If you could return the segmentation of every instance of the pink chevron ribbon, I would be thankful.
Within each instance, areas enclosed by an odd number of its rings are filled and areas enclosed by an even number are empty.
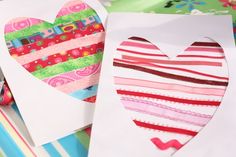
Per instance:
[[[166,143],[161,141],[160,139],[156,137],[157,138],[152,138],[151,140],[155,145],[157,147],[162,150],[165,150],[169,148],[176,148],[174,149],[178,150],[183,147],[183,143],[182,145],[178,140],[175,140],[177,139],[171,140],[167,142]]]

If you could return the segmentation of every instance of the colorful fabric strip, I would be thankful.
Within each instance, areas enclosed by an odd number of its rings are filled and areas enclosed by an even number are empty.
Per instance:
[[[79,80],[83,78],[94,74],[100,72],[100,64],[95,64],[78,70],[72,71],[48,78],[44,79],[43,81],[53,87],[56,87],[67,84],[68,83]]]
[[[38,70],[32,73],[34,76],[40,79],[44,79],[50,77],[63,73],[71,71],[77,69],[86,67],[101,62],[103,54],[104,53],[99,52],[99,53],[89,56],[84,56],[86,57],[70,60],[67,62],[59,64],[57,64],[53,66]]]
[[[82,11],[78,13],[68,14],[70,15],[60,17],[56,19],[54,24],[49,23],[45,22],[38,25],[33,25],[32,27],[26,28],[22,30],[6,34],[5,36],[5,40],[8,41],[32,35],[35,32],[37,32],[45,30],[61,24],[68,23],[72,23],[70,22],[81,20],[88,17],[92,16],[96,16],[96,12],[95,11],[91,9],[87,9],[87,10]]]
[[[21,65],[26,64],[33,61],[49,56],[56,54],[60,52],[66,51],[78,48],[79,47],[83,47],[99,43],[103,41],[104,41],[105,33],[103,32],[99,32],[101,33],[96,33],[96,34],[83,37],[63,42],[59,44],[54,45],[44,49],[37,51],[33,53],[26,54],[16,58],[17,62],[21,64]]]

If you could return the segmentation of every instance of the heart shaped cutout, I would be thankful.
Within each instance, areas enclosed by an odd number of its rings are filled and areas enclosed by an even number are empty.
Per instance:
[[[204,128],[212,118],[220,105],[226,89],[228,85],[228,69],[223,50],[219,44],[209,38],[205,38],[195,42],[182,53],[175,58],[170,60],[167,55],[163,54],[159,48],[145,39],[137,37],[132,37],[127,40],[122,42],[115,53],[113,62],[114,70],[113,72],[115,88],[122,104],[131,118],[138,128],[159,150],[165,151],[168,155],[172,155],[186,144]]]
[[[93,102],[95,101],[94,97],[90,98],[86,92],[96,92],[96,86],[98,83],[100,68],[100,64],[104,47],[104,28],[100,19],[96,12],[84,2],[78,0],[74,0],[65,4],[56,17],[54,24],[49,23],[39,19],[29,18],[17,18],[10,21],[5,27],[5,38],[8,49],[11,56],[29,72],[35,77],[39,79],[58,90],[79,99],[86,101]]]

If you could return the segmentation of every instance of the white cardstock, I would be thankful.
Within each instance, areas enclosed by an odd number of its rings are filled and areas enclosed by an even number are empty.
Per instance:
[[[167,15],[127,13],[113,13],[108,16],[105,48],[99,87],[98,91],[96,109],[94,119],[90,148],[89,157],[164,157],[168,156],[154,146],[137,127],[129,116],[121,103],[114,86],[113,73],[113,59],[116,48],[120,45],[122,41],[134,36],[144,38],[160,48],[165,53],[172,58],[176,57],[176,52],[182,52],[194,42],[201,38],[207,37],[219,43],[223,49],[227,60],[229,77],[229,84],[220,106],[211,121],[189,142],[172,156],[175,157],[232,157],[236,156],[235,150],[236,130],[236,101],[235,97],[236,89],[236,73],[235,69],[236,65],[236,51],[234,42],[232,22],[231,16],[226,16],[196,15],[192,16],[188,15]]]
[[[22,0],[18,1],[12,0],[0,1],[0,43],[1,41],[0,48],[1,49],[0,56],[0,62],[2,70],[13,94],[18,107],[29,132],[33,142],[36,146],[44,144],[65,136],[85,127],[92,123],[94,108],[94,104],[81,101],[63,93],[51,87],[34,77],[28,72],[18,63],[11,57],[7,49],[4,38],[4,27],[8,21],[17,17],[29,17],[41,19],[53,23],[57,14],[64,4],[68,2],[68,0],[49,0],[45,1],[35,0]],[[98,1],[85,0],[84,2],[86,3],[97,12],[104,25],[106,20],[107,12]]]

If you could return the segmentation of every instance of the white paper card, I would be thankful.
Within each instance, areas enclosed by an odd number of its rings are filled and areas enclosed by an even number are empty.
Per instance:
[[[27,127],[34,143],[36,146],[44,144],[52,141],[72,133],[77,130],[85,127],[91,124],[94,110],[94,104],[81,101],[54,89],[31,75],[18,63],[10,56],[5,44],[4,35],[4,25],[11,20],[18,17],[30,17],[44,20],[53,23],[58,13],[64,4],[68,2],[67,0],[50,0],[46,1],[30,0],[23,0],[19,1],[11,0],[0,1],[0,10],[1,14],[0,21],[0,40],[2,44],[0,46],[1,51],[0,56],[0,62],[3,72],[13,94],[20,112]],[[95,1],[85,0],[84,2],[88,4],[91,8],[95,9],[104,25],[107,14],[106,11],[99,2]]]
[[[108,16],[106,41],[100,81],[97,98],[96,111],[95,111],[91,142],[90,147],[89,157],[118,157],[122,156],[127,157],[142,157],[146,156],[151,157],[161,156],[186,157],[202,157],[209,156],[220,157],[224,156],[231,157],[235,156],[234,144],[236,139],[236,117],[235,113],[236,109],[235,105],[236,101],[234,97],[236,81],[236,73],[234,69],[236,66],[236,51],[234,42],[233,33],[232,20],[230,16],[207,16],[171,15],[142,14],[130,13],[113,13]],[[121,43],[131,37],[140,37],[150,41],[153,45],[146,45],[147,48],[158,46],[171,60],[175,60],[177,55],[182,52],[197,40],[207,37],[213,40],[221,46],[224,51],[228,67],[228,71],[223,71],[228,73],[229,83],[225,94],[217,111],[214,116],[196,136],[174,154],[157,149],[143,131],[134,124],[130,116],[121,103],[115,88],[113,75],[118,72],[114,70],[113,62],[114,56],[118,53],[117,49]],[[136,77],[131,70],[122,73],[128,77],[131,76]],[[123,44],[124,49],[131,45],[129,41]],[[154,81],[159,80],[152,80],[152,76],[148,75],[147,79]],[[140,60],[139,64],[141,64],[146,60]],[[140,45],[144,43],[140,42],[136,42]],[[139,55],[142,55],[140,47]],[[146,50],[145,54],[152,50]],[[124,84],[129,84],[126,81]],[[159,64],[163,66],[166,64]],[[178,74],[184,74],[179,72]],[[134,82],[129,82],[131,84]],[[146,86],[146,84],[141,85]]]

